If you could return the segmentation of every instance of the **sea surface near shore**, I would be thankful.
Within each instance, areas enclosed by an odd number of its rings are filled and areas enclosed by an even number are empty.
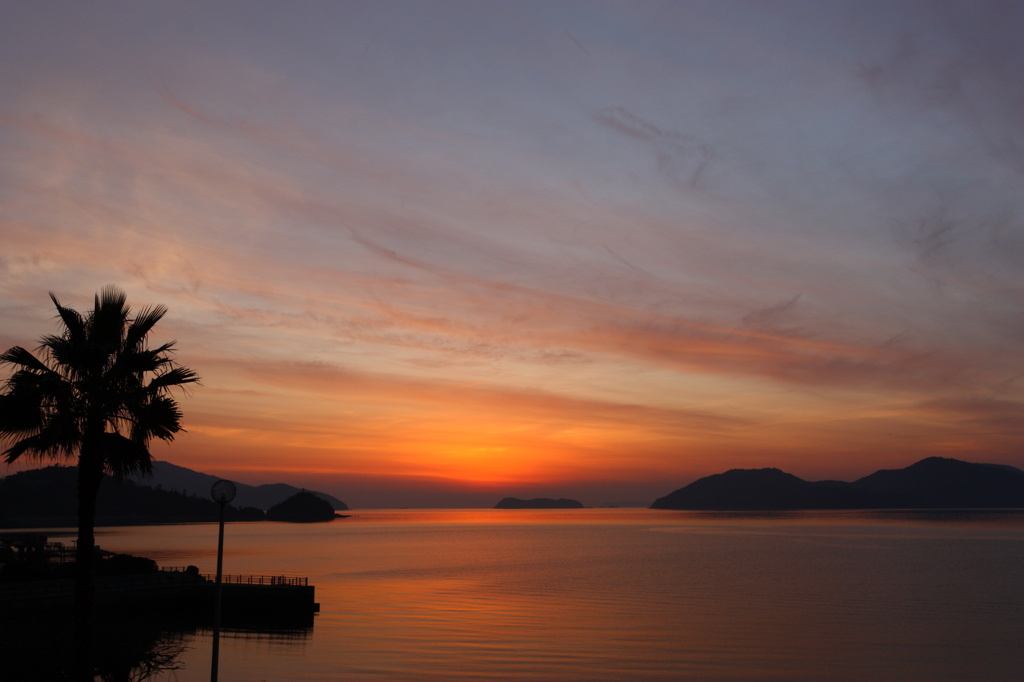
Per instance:
[[[226,526],[224,572],[308,576],[322,608],[312,629],[281,632],[225,632],[220,644],[221,681],[350,680],[1020,680],[1024,672],[1024,512],[802,512],[757,514],[678,512],[637,509],[588,509],[580,510],[356,510],[351,517],[324,524],[238,523]],[[197,565],[203,573],[216,570],[216,524],[101,528],[97,540],[104,549],[148,556],[163,566]],[[185,635],[186,650],[176,663],[183,668],[148,679],[187,680],[208,678],[212,636],[207,629]]]

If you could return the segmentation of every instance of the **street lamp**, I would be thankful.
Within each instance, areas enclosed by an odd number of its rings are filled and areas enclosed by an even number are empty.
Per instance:
[[[233,500],[236,494],[235,484],[227,480],[218,480],[211,487],[210,493],[213,500],[220,505],[217,562],[215,588],[215,606],[212,657],[211,666],[211,682],[217,682],[218,676],[220,624],[222,597],[222,573],[224,530],[224,518],[226,505]]]

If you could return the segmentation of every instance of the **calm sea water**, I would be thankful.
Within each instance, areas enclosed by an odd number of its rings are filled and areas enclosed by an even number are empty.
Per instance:
[[[634,510],[548,511],[367,511],[327,524],[229,524],[226,533],[225,572],[306,575],[315,584],[322,609],[310,631],[286,634],[226,633],[221,642],[221,681],[357,680],[1024,680],[1024,512],[898,513],[819,512],[755,515]],[[216,525],[104,528],[97,540],[105,549],[147,555],[165,566],[198,565],[205,573],[215,570]],[[188,635],[180,670],[153,679],[208,680],[211,649],[209,632]]]

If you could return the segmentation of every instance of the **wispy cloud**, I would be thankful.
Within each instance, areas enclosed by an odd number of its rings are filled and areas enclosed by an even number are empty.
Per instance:
[[[1013,2],[609,5],[409,6],[397,14],[383,6],[296,8],[177,4],[130,7],[68,4],[65,24],[30,3],[7,9],[1,28],[0,110],[0,300],[2,345],[25,344],[54,329],[46,291],[82,308],[103,284],[119,283],[136,303],[162,302],[171,309],[161,328],[205,381],[185,405],[188,433],[171,447],[183,464],[243,470],[289,459],[291,469],[448,483],[646,480],[653,486],[730,466],[784,464],[802,475],[863,474],[866,461],[894,466],[933,450],[1024,465],[1013,451],[1024,323],[1022,167],[1020,8]]]

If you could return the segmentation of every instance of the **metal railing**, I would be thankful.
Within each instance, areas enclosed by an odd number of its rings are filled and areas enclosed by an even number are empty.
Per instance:
[[[304,587],[308,586],[308,577],[277,575],[271,576],[265,575],[222,575],[222,584],[241,585],[282,586],[289,586]],[[204,574],[203,578],[210,582],[215,582],[215,575],[211,574]]]

